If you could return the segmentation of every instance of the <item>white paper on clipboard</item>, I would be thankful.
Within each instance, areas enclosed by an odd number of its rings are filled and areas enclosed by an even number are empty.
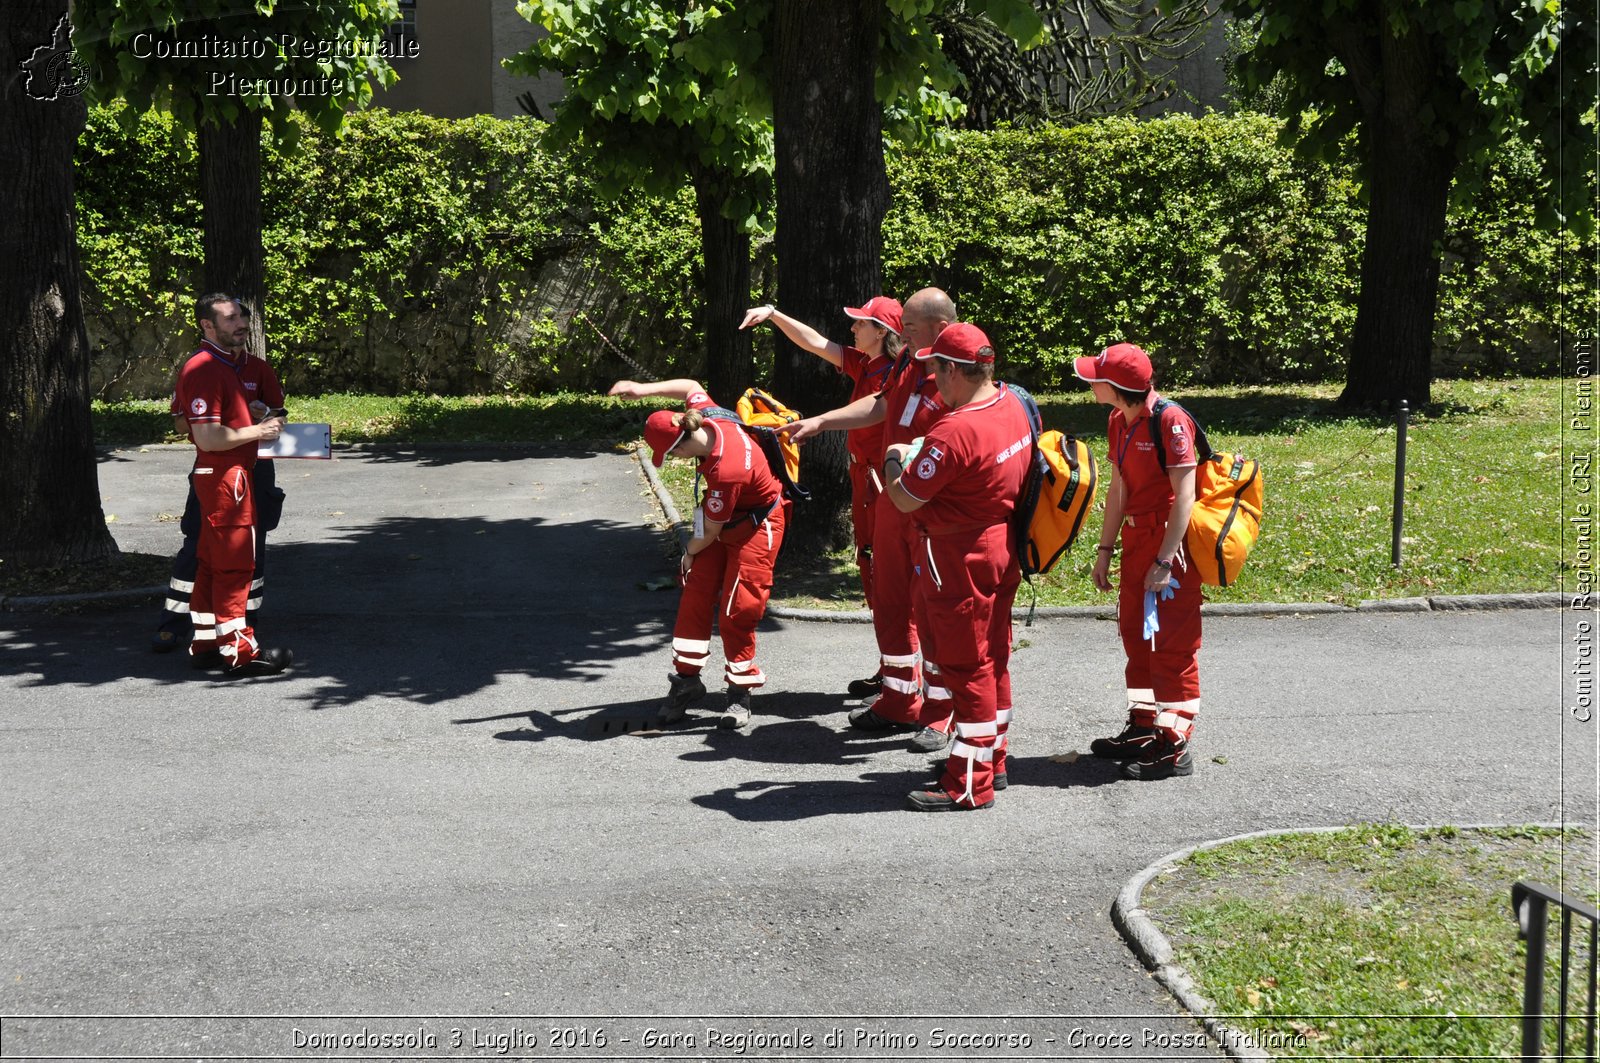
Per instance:
[[[257,454],[258,458],[290,458],[331,460],[331,428],[330,424],[304,423],[291,423],[283,426],[281,433],[276,440],[259,442]]]

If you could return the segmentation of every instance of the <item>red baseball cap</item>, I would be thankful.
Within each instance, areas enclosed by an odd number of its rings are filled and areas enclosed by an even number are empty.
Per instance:
[[[899,335],[902,329],[902,305],[895,299],[879,295],[869,300],[863,308],[844,307],[844,311],[848,317],[857,320],[869,320]]]
[[[668,410],[653,412],[647,420],[644,435],[645,440],[652,450],[652,462],[654,466],[661,467],[666,454],[674,448],[687,434],[673,419],[680,415]]]
[[[1129,391],[1145,391],[1151,387],[1153,375],[1150,359],[1142,349],[1132,343],[1121,343],[1106,348],[1097,356],[1077,357],[1074,362],[1074,374],[1087,382],[1105,382]]]
[[[949,325],[941,331],[931,347],[921,349],[913,356],[918,360],[926,360],[937,357],[953,362],[965,364],[994,364],[994,351],[988,337],[974,325],[960,322]]]

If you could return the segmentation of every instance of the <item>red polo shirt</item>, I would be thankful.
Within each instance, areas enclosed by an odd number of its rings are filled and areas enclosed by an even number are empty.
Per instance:
[[[781,497],[782,487],[748,433],[737,424],[708,416],[704,423],[713,436],[712,453],[700,461],[699,470],[707,485],[703,505],[706,520],[718,523],[726,523],[767,507]],[[703,410],[718,406],[706,392],[691,393],[686,400],[686,408]]]
[[[950,411],[927,431],[922,449],[901,479],[902,489],[925,505],[911,516],[920,527],[936,530],[942,526],[977,524],[994,526],[1010,519],[1023,484],[1031,454],[1032,435],[1026,410],[1010,391],[1002,386],[992,398]]]
[[[839,370],[853,381],[850,401],[877,394],[883,389],[894,366],[894,360],[884,355],[869,356],[853,346],[845,346]],[[874,466],[881,458],[882,428],[879,424],[864,428],[850,430],[847,434],[847,449],[853,461]]]
[[[256,422],[237,371],[238,358],[209,343],[203,343],[201,349],[187,361],[179,373],[174,403],[190,423],[215,423],[231,428],[249,427]],[[251,467],[255,464],[258,442],[252,441],[225,451],[206,453],[207,462],[214,467],[237,466]]]
[[[887,384],[881,393],[886,403],[880,448],[873,461],[878,462],[890,446],[911,441],[926,434],[948,410],[941,399],[932,375],[926,363],[917,361],[907,352],[900,363],[892,370]]]
[[[1146,398],[1144,407],[1130,424],[1118,409],[1111,412],[1108,423],[1109,459],[1116,464],[1124,490],[1124,514],[1132,516],[1168,515],[1174,498],[1169,477],[1162,467],[1152,437],[1149,422],[1152,410],[1159,397],[1153,388]],[[1178,406],[1170,405],[1162,411],[1158,429],[1164,442],[1168,469],[1197,465],[1195,422]]]

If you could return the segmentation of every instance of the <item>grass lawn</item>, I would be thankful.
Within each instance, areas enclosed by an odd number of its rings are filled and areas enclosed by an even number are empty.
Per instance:
[[[1266,511],[1261,540],[1236,587],[1206,589],[1209,601],[1353,602],[1370,598],[1556,590],[1560,572],[1558,505],[1562,471],[1559,380],[1436,381],[1433,407],[1413,416],[1408,447],[1404,557],[1399,571],[1389,564],[1395,433],[1390,419],[1347,416],[1334,407],[1337,385],[1192,389],[1177,396],[1200,419],[1217,449],[1240,451],[1261,460],[1266,478]],[[328,395],[294,400],[290,409],[296,420],[329,422],[337,442],[572,442],[612,447],[637,438],[646,411],[669,404],[625,403],[593,395],[499,396],[456,398]],[[780,569],[777,600],[793,605],[856,609],[861,605],[851,549],[831,556],[827,570],[800,577]],[[98,441],[125,445],[174,440],[164,401],[95,404]],[[1095,516],[1073,549],[1039,585],[1040,605],[1107,604],[1087,581],[1099,522]],[[1082,435],[1104,461],[1106,412],[1084,391],[1037,395],[1047,426]],[[669,461],[665,476],[683,514],[689,514],[692,475],[686,463]]]
[[[1222,602],[1334,602],[1348,604],[1371,598],[1557,590],[1559,585],[1560,380],[1435,382],[1436,406],[1412,418],[1408,435],[1405,526],[1401,569],[1390,566],[1395,431],[1392,419],[1344,416],[1333,404],[1338,386],[1197,389],[1178,396],[1203,424],[1214,447],[1247,454],[1261,460],[1266,478],[1266,509],[1261,538],[1236,587],[1206,589],[1207,600]],[[1087,522],[1078,542],[1049,575],[1038,581],[1040,605],[1110,604],[1112,597],[1095,591],[1088,578],[1099,528],[1098,513]],[[793,606],[861,608],[852,548],[831,555],[829,570],[798,583],[781,570],[775,600]],[[1036,395],[1047,427],[1079,434],[1104,466],[1106,411],[1084,393]],[[692,473],[686,463],[668,461],[665,478],[682,512],[688,514]],[[1019,600],[1031,600],[1025,584]]]
[[[1520,1052],[1521,997],[1525,959],[1510,901],[1511,884],[1519,880],[1537,881],[1594,904],[1595,840],[1591,834],[1530,828],[1417,830],[1391,825],[1364,825],[1332,833],[1287,835],[1238,842],[1196,853],[1146,887],[1144,906],[1174,945],[1175,958],[1226,1022],[1281,1058],[1509,1057]],[[1547,976],[1547,1013],[1558,1011],[1554,955]],[[1576,1020],[1569,1020],[1569,1051],[1582,1049]],[[1569,997],[1569,1010],[1583,1011],[1586,986]],[[1546,1021],[1546,1051],[1554,1051],[1555,1018]],[[1547,947],[1559,954],[1559,922],[1554,922]],[[1574,951],[1573,970],[1586,970],[1587,951]],[[1574,937],[1588,937],[1582,920],[1574,922]]]

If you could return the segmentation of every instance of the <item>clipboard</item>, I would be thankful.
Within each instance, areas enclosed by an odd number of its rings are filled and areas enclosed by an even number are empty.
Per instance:
[[[278,439],[269,441],[261,441],[258,445],[257,458],[288,458],[331,460],[331,428],[330,424],[306,423],[293,423],[284,425]]]

